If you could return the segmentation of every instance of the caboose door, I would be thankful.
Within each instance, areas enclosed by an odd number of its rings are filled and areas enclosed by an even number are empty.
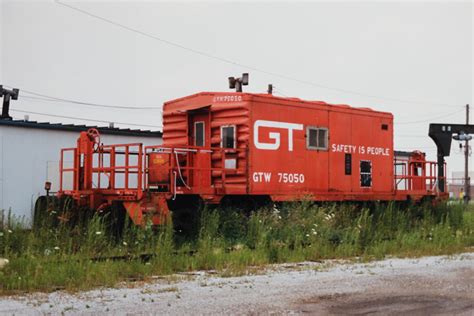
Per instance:
[[[195,113],[190,113],[189,120],[190,129],[189,142],[190,146],[196,147],[196,152],[190,154],[192,158],[190,162],[192,167],[191,172],[191,186],[195,188],[206,188],[211,186],[211,153],[208,149],[210,147],[210,122],[209,118],[210,114],[209,111],[200,111]]]

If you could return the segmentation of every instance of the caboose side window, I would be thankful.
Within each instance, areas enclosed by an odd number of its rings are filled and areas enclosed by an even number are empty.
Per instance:
[[[371,161],[364,160],[360,160],[360,179],[361,187],[371,187],[372,185],[372,172]]]
[[[308,149],[317,150],[327,150],[328,146],[328,129],[319,127],[308,126],[306,135],[307,139],[307,147]]]
[[[194,123],[194,145],[196,146],[200,146],[200,147],[204,146],[205,134],[205,124],[203,121],[199,121]]]
[[[221,129],[221,147],[224,148],[236,148],[236,137],[235,133],[236,129],[234,125],[230,125],[226,126],[222,126]]]

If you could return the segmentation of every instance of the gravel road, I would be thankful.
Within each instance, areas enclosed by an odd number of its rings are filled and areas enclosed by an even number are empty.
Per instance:
[[[272,266],[259,275],[225,278],[202,272],[191,275],[179,275],[168,278],[157,278],[154,282],[129,284],[116,289],[103,289],[73,294],[58,292],[47,294],[33,294],[25,296],[4,297],[0,299],[0,314],[13,315],[67,314],[114,315],[139,314],[172,314],[176,315],[201,314],[295,314],[303,313],[318,314],[375,314],[385,315],[396,314],[419,315],[444,314],[474,315],[474,252],[447,257],[426,257],[415,259],[389,259],[363,264],[355,264],[333,261],[318,263],[304,263]]]

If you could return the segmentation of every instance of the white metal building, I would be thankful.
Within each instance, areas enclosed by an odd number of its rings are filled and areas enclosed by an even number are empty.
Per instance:
[[[60,149],[67,147],[75,147],[77,138],[80,132],[92,127],[97,128],[101,134],[101,142],[108,144],[122,143],[142,143],[146,145],[158,145],[162,143],[161,131],[150,131],[77,125],[68,125],[19,120],[0,120],[0,210],[9,211],[16,217],[23,217],[27,221],[31,221],[35,201],[38,196],[45,194],[44,185],[46,181],[50,181],[52,185],[51,191],[55,192],[58,188]]]

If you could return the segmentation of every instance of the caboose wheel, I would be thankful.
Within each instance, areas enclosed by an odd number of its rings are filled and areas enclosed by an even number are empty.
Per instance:
[[[108,215],[107,223],[108,229],[113,236],[118,240],[122,237],[125,230],[131,226],[131,221],[127,221],[127,212],[122,202],[116,202],[112,203],[112,205],[108,208],[108,212],[107,217]]]
[[[34,210],[32,227],[34,229],[38,229],[46,226],[51,227],[57,226],[58,217],[61,213],[60,201],[57,197],[53,196],[40,196],[36,201]]]
[[[32,228],[35,230],[40,228],[44,222],[45,218],[47,214],[48,201],[46,196],[40,196],[36,201],[34,210]]]
[[[169,208],[172,212],[172,219],[176,238],[186,241],[197,239],[199,232],[199,226],[201,211],[204,205],[202,199],[198,196],[185,196],[176,199],[175,201],[168,201]]]

